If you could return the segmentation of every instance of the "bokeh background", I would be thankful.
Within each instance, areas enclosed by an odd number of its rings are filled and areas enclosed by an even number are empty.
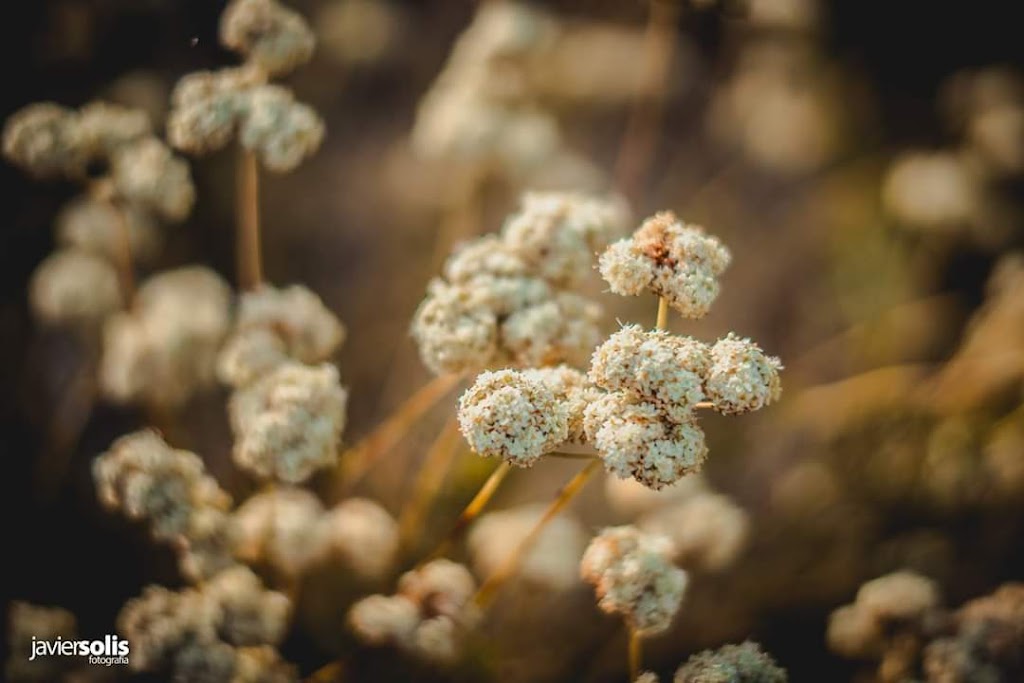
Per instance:
[[[850,681],[857,667],[828,653],[823,639],[827,615],[866,579],[907,566],[937,579],[951,606],[1024,575],[1024,411],[1024,283],[1021,166],[984,173],[983,191],[972,185],[971,213],[919,224],[900,212],[892,165],[914,149],[955,151],[964,164],[976,164],[963,120],[965,84],[977,70],[995,66],[1019,78],[1024,52],[1013,2],[776,2],[811,13],[792,22],[754,21],[743,2],[686,3],[677,20],[663,116],[631,199],[637,219],[666,208],[707,227],[731,247],[735,257],[712,315],[694,324],[674,320],[673,330],[711,339],[735,329],[785,362],[783,401],[740,421],[708,416],[709,480],[749,513],[750,544],[733,568],[695,579],[675,629],[648,645],[648,665],[667,673],[696,649],[754,637],[799,681]],[[437,263],[439,234],[457,172],[409,151],[417,107],[476,8],[469,0],[380,1],[361,25],[343,10],[348,0],[295,1],[322,38],[314,61],[289,79],[299,98],[317,107],[328,127],[322,150],[293,174],[263,179],[265,274],[274,283],[302,282],[318,293],[349,327],[349,339],[337,359],[350,394],[348,440],[362,435],[427,378],[406,330]],[[34,323],[25,299],[30,273],[53,248],[52,220],[73,187],[34,181],[0,164],[0,448],[5,526],[1,596],[67,607],[86,633],[107,633],[121,604],[149,582],[180,585],[171,551],[149,543],[144,531],[98,509],[89,472],[89,461],[119,435],[146,423],[144,413],[96,401],[84,409],[70,398],[86,354],[71,337]],[[5,74],[0,117],[38,99],[78,105],[100,96],[146,107],[161,121],[173,83],[186,72],[233,63],[215,37],[222,3],[205,0],[49,0],[5,6],[0,39]],[[607,96],[551,97],[569,148],[596,167],[586,182],[611,190],[643,63],[641,41],[649,5],[639,0],[568,0],[539,3],[575,27],[615,29],[625,38],[614,69],[588,75]],[[623,675],[622,634],[615,621],[598,615],[583,587],[549,614],[516,614],[514,603],[498,603],[525,635],[496,680],[615,680]],[[191,219],[168,230],[159,268],[200,261],[233,278],[232,156],[225,153],[193,162],[199,198]],[[200,452],[223,485],[238,496],[254,488],[230,463],[223,391],[197,398],[170,421],[169,439]],[[362,488],[394,508],[450,401],[404,443]],[[496,174],[484,183],[470,230],[495,232],[522,190],[535,186],[530,174]],[[515,478],[495,506],[547,499],[574,469],[572,463],[551,463]],[[436,509],[438,533],[486,475],[488,465],[466,455]],[[618,320],[653,322],[655,303],[602,295],[610,331]],[[283,653],[307,672],[330,660],[330,647],[298,634]],[[595,483],[574,509],[590,528],[618,521]],[[938,182],[918,203],[945,208],[963,187]],[[371,653],[361,681],[401,677]],[[63,420],[76,435],[70,448],[54,446],[52,434]],[[995,148],[1024,156],[1024,136],[1009,134]]]

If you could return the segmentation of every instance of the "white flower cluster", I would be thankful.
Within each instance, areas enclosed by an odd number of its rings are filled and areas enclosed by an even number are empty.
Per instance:
[[[8,632],[7,640],[8,658],[3,669],[6,679],[12,681],[47,681],[63,679],[67,669],[73,668],[78,662],[74,658],[62,657],[37,657],[34,650],[35,640],[52,641],[58,638],[73,640],[77,635],[77,620],[73,614],[61,608],[39,606],[25,602],[14,601],[9,604],[7,616]]]
[[[191,452],[171,448],[152,430],[144,430],[120,438],[93,463],[93,474],[99,500],[106,508],[119,510],[131,519],[148,521],[154,538],[172,543],[178,552],[183,572],[192,579],[202,579],[230,564],[231,554],[228,510],[232,500],[206,472],[202,460]]]
[[[237,464],[263,478],[272,478],[292,484],[307,480],[315,470],[335,464],[346,417],[347,392],[341,385],[336,367],[325,361],[337,350],[345,336],[344,326],[313,292],[299,285],[280,289],[265,284],[257,290],[241,294],[234,330],[217,357],[217,371],[221,379],[235,388],[228,405],[235,440],[234,457]]]
[[[895,623],[907,623],[921,618],[926,612],[939,606],[940,598],[938,588],[934,581],[910,571],[900,571],[877,578],[862,585],[859,589],[854,603],[838,608],[830,616],[826,637],[830,649],[839,654],[849,657],[872,657],[879,654],[884,643],[887,627]]]
[[[247,60],[243,66],[212,72],[198,72],[182,77],[172,94],[172,106],[167,125],[169,139],[175,147],[191,154],[204,154],[223,148],[236,136],[243,148],[255,152],[267,169],[279,172],[291,171],[320,147],[324,133],[323,122],[312,108],[295,100],[290,90],[267,82],[268,78],[284,75],[311,58],[314,45],[313,34],[302,17],[273,0],[233,0],[222,13],[220,36],[222,45],[245,56]]]
[[[228,285],[214,272],[204,267],[192,266],[165,272],[149,278],[139,289],[130,311],[120,312],[109,318],[104,329],[104,344],[99,373],[100,386],[106,396],[120,402],[140,400],[150,404],[173,407],[181,405],[198,391],[215,383],[215,357],[230,324],[230,291]]]
[[[14,113],[5,123],[3,134],[3,154],[11,161],[36,177],[63,177],[89,185],[90,193],[73,199],[59,215],[57,241],[63,248],[45,260],[34,273],[30,287],[30,303],[35,314],[49,324],[64,324],[93,333],[107,317],[125,303],[116,268],[126,250],[150,259],[160,245],[153,218],[179,223],[190,213],[196,195],[187,164],[154,135],[145,112],[95,101],[75,111],[52,103],[34,103]],[[103,178],[89,178],[93,167],[107,169]]]
[[[476,589],[475,580],[464,566],[446,559],[437,559],[406,573],[399,580],[397,594],[390,596],[375,594],[361,600],[350,609],[348,620],[353,631],[360,640],[372,645],[393,644],[418,657],[441,664],[454,662],[460,654],[466,632],[476,621],[478,615],[471,601]]]
[[[594,253],[604,248],[622,230],[627,216],[621,204],[576,195],[531,193],[524,196],[520,210],[508,219],[500,235],[484,237],[463,246],[445,263],[444,278],[431,281],[427,296],[415,314],[412,331],[424,363],[437,374],[466,371],[504,364],[527,366],[552,365],[561,362],[582,364],[598,339],[597,322],[601,312],[599,305],[568,290],[583,281]]]
[[[458,412],[459,428],[473,450],[480,455],[487,457],[497,457],[519,467],[530,467],[544,454],[552,450],[569,437],[569,418],[567,408],[542,381],[515,370],[500,370],[480,374],[473,385],[460,398]]]
[[[729,251],[713,236],[707,234],[701,227],[683,224],[672,212],[661,212],[650,218],[630,237],[615,242],[601,256],[599,265],[601,275],[610,286],[611,292],[625,296],[634,296],[649,292],[666,299],[670,306],[687,318],[699,318],[705,316],[719,293],[718,278],[729,265],[731,258]]]
[[[293,285],[280,289],[264,284],[259,289],[241,294],[233,333],[228,338],[218,357],[218,374],[222,381],[234,387],[245,386],[290,359],[301,363],[314,364],[328,360],[344,342],[345,328],[335,315],[326,307],[317,295],[302,285]]]
[[[247,568],[236,565],[221,572],[203,587],[175,592],[159,586],[148,586],[141,596],[127,602],[117,618],[117,629],[131,644],[130,666],[137,671],[169,672],[175,680],[213,680],[246,683],[261,681],[276,683],[296,680],[297,671],[281,659],[275,648],[286,632],[291,614],[291,602],[282,594],[264,589],[258,578]]]
[[[520,1],[481,4],[472,23],[458,39],[443,70],[420,103],[412,135],[413,148],[425,157],[493,164],[521,172],[537,167],[557,154],[563,145],[557,121],[537,103],[532,79],[544,51],[557,36],[558,28],[553,16]]]
[[[582,578],[595,587],[601,609],[609,613],[620,613],[638,633],[646,635],[662,632],[669,627],[681,603],[688,581],[687,573],[675,566],[670,562],[671,542],[663,537],[647,535],[632,526],[609,527],[595,537],[585,551],[580,566]]]
[[[234,458],[238,465],[262,478],[271,478],[290,483],[298,483],[307,479],[318,469],[333,465],[337,460],[341,436],[345,423],[347,392],[340,384],[337,368],[328,363],[312,366],[287,361],[250,384],[234,392],[229,403],[230,422],[235,435]]]

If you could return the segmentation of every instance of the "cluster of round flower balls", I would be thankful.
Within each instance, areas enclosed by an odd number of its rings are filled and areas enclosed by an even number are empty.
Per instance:
[[[658,489],[700,469],[707,455],[704,435],[696,421],[694,411],[698,403],[708,400],[715,409],[725,414],[739,414],[759,409],[777,399],[781,391],[778,360],[765,355],[756,344],[730,334],[710,347],[692,338],[675,336],[660,330],[646,331],[635,325],[627,325],[613,335],[594,352],[588,379],[607,393],[586,407],[584,425],[586,436],[603,457],[606,469],[622,478],[631,476],[651,488]]]
[[[314,45],[313,34],[301,16],[272,0],[233,0],[221,16],[220,43],[246,57],[245,65],[213,72],[196,72],[181,79],[172,93],[172,108],[168,121],[168,138],[175,147],[192,154],[204,154],[223,148],[236,136],[243,148],[255,152],[267,169],[282,172],[292,170],[319,147],[324,134],[323,122],[312,108],[297,101],[287,88],[267,83],[267,78],[285,74],[311,58]]]
[[[668,629],[680,605],[688,582],[687,573],[671,563],[672,544],[666,537],[645,534],[632,526],[606,528],[591,541],[582,558],[580,568],[582,578],[594,586],[602,611],[621,614],[633,630],[642,635],[656,634]]]
[[[235,387],[229,403],[229,411],[235,438],[234,458],[239,465],[261,477],[296,483],[306,480],[318,469],[335,464],[345,421],[347,391],[341,386],[337,368],[326,361],[344,341],[345,328],[314,293],[299,285],[280,289],[265,286],[242,295],[235,326],[216,362],[221,380]]]
[[[362,580],[378,580],[391,570],[399,548],[398,525],[385,509],[371,500],[360,498],[348,498],[326,511],[319,499],[307,490],[291,487],[276,487],[248,498],[232,516],[232,531],[235,557],[251,565],[265,567],[287,581],[293,581],[304,573],[315,563],[338,561]]]
[[[114,264],[123,252],[122,235],[127,235],[131,249],[150,257],[160,243],[153,218],[174,222],[182,221],[192,209],[195,193],[188,166],[154,135],[145,112],[95,101],[75,111],[47,101],[26,106],[8,118],[3,131],[3,152],[8,159],[38,178],[63,177],[89,185],[89,193],[72,200],[58,219],[58,241],[62,248],[45,260],[32,276],[29,299],[34,312],[44,321],[92,330],[124,302]]]
[[[441,663],[453,661],[459,654],[466,630],[476,623],[478,615],[471,601],[476,589],[476,584],[470,572],[463,566],[447,559],[438,559],[403,574],[399,581],[397,594],[389,596],[378,594],[367,597],[354,604],[349,613],[349,623],[354,633],[363,641],[372,645],[391,644],[425,659]]]
[[[719,293],[718,278],[729,265],[731,258],[729,251],[713,236],[706,234],[702,227],[684,224],[672,212],[661,212],[646,220],[632,236],[615,242],[601,255],[599,264],[600,272],[613,293],[625,296],[635,296],[648,292],[664,298],[671,307],[687,318],[700,318],[706,314]]]
[[[298,675],[293,667],[282,660],[275,647],[282,639],[287,629],[291,613],[291,603],[285,595],[265,589],[256,575],[244,566],[235,565],[217,574],[200,588],[189,588],[175,592],[159,586],[148,586],[139,597],[128,601],[117,618],[117,629],[131,644],[130,666],[137,671],[171,672],[175,680],[221,680],[236,683],[294,681]]]
[[[214,362],[219,348],[230,326],[231,292],[229,286],[216,272],[202,266],[187,266],[152,276],[138,289],[130,310],[115,313],[106,321],[103,331],[103,349],[99,370],[100,387],[105,396],[118,402],[141,401],[153,405],[171,407],[181,405],[199,390],[214,384]]]
[[[458,39],[443,70],[420,103],[412,133],[413,148],[425,157],[494,164],[498,167],[521,173],[536,168],[560,152],[563,144],[556,119],[536,102],[533,81],[541,57],[558,33],[557,23],[553,16],[526,3],[502,3],[480,5],[472,23]]]
[[[619,203],[559,193],[529,193],[523,197],[521,209],[507,220],[499,236],[486,236],[462,246],[445,264],[444,278],[431,281],[426,298],[414,316],[412,331],[424,363],[436,374],[467,371],[508,364],[533,366],[583,362],[599,338],[597,324],[601,310],[597,304],[569,290],[581,284],[590,272],[594,253],[602,248],[623,228],[626,212]]]
[[[483,372],[460,399],[458,416],[461,431],[476,453],[500,458],[519,466],[529,466],[564,442],[589,442],[602,456],[606,469],[622,478],[631,477],[655,490],[699,470],[708,454],[704,436],[693,414],[698,403],[708,399],[716,410],[726,414],[738,414],[758,409],[777,399],[781,391],[778,360],[767,356],[753,343],[730,334],[710,347],[690,338],[675,336],[663,331],[645,331],[637,326],[625,326],[594,351],[589,377],[568,367]]]
[[[143,430],[120,438],[93,463],[93,474],[100,503],[110,509],[118,509],[131,519],[147,521],[155,539],[172,543],[178,553],[182,570],[190,579],[201,580],[232,564],[228,511],[232,500],[206,472],[202,460],[192,452],[170,448],[153,430]]]

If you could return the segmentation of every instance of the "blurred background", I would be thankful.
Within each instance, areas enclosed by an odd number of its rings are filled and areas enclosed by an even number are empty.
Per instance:
[[[524,189],[563,188],[626,193],[636,220],[666,208],[720,236],[735,256],[712,314],[695,323],[674,319],[672,330],[711,340],[732,330],[755,339],[786,365],[782,402],[743,419],[704,418],[711,453],[706,478],[746,513],[750,533],[737,559],[724,569],[696,574],[675,627],[647,644],[647,665],[666,674],[696,650],[750,637],[762,643],[797,681],[851,681],[860,667],[827,652],[826,616],[868,578],[909,567],[936,579],[953,607],[1024,573],[1024,223],[1021,212],[1024,165],[1024,50],[1014,3],[831,2],[808,0],[697,0],[651,5],[640,0],[570,0],[535,3],[560,29],[540,63],[511,63],[494,78],[530,78],[531,102],[558,128],[557,148],[527,158],[489,151],[485,161],[411,143],[419,106],[478,7],[470,0],[301,0],[291,4],[311,21],[319,41],[315,58],[287,82],[324,117],[328,133],[320,151],[294,173],[263,177],[265,275],[274,284],[305,283],[346,323],[350,335],[337,360],[351,395],[346,439],[352,443],[429,378],[408,335],[408,323],[449,244],[454,210],[461,236],[497,231]],[[53,218],[75,190],[69,184],[36,182],[3,163],[0,246],[0,431],[6,552],[0,595],[71,609],[84,633],[107,634],[121,605],[148,583],[181,585],[172,553],[97,505],[88,466],[113,439],[146,423],[145,412],[81,398],[80,380],[89,352],[71,335],[34,323],[25,292],[32,271],[54,247]],[[175,81],[187,72],[231,64],[236,59],[217,45],[217,20],[224,3],[204,0],[49,0],[7,6],[0,40],[5,74],[0,117],[39,99],[77,106],[99,97],[145,108],[160,125]],[[454,674],[466,680],[616,681],[624,676],[621,626],[596,611],[589,588],[580,586],[531,611],[509,597],[490,628],[504,645],[487,671]],[[199,261],[234,281],[233,156],[220,154],[192,161],[199,201],[187,222],[166,229],[155,270]],[[223,391],[211,391],[169,417],[164,431],[173,444],[198,451],[225,488],[240,497],[255,486],[231,464]],[[408,475],[455,402],[451,397],[360,488],[394,510],[405,495]],[[493,507],[547,500],[575,467],[556,461],[512,479]],[[438,535],[493,466],[469,455],[459,460],[435,512]],[[629,519],[601,484],[592,484],[572,510],[587,530]],[[297,633],[281,651],[307,674],[352,644]],[[619,320],[653,324],[655,301],[611,297],[594,281],[610,332]],[[400,680],[409,675],[369,652],[356,680]],[[650,80],[650,45],[663,60],[666,78]],[[662,21],[652,43],[646,28],[651,15]]]

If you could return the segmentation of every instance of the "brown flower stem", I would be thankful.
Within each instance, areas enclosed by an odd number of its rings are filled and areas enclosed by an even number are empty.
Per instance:
[[[461,379],[460,374],[451,374],[436,377],[413,394],[394,411],[388,418],[341,456],[341,463],[337,471],[336,487],[350,487],[359,481],[377,459],[399,443],[413,426],[457,385]]]
[[[714,403],[709,401],[697,402],[693,407],[696,409],[714,409]]]
[[[236,245],[237,275],[241,289],[252,290],[259,286],[263,280],[260,235],[259,194],[259,175],[257,162],[254,152],[240,147],[237,165],[236,215],[237,221]]]
[[[557,516],[580,491],[600,465],[601,460],[595,459],[590,462],[561,489],[544,514],[502,566],[485,581],[474,597],[474,603],[481,608],[485,608],[492,602],[498,591],[518,570],[523,559],[533,546],[548,523]]]
[[[633,104],[620,149],[615,171],[616,186],[635,206],[654,154],[662,122],[667,79],[675,51],[675,34],[680,8],[679,0],[652,0],[645,38],[644,76],[645,82],[642,93]]]
[[[399,528],[402,547],[409,547],[421,530],[425,517],[437,495],[452,464],[459,451],[459,436],[457,419],[451,416],[429,449],[418,470],[413,486],[411,496],[403,507],[399,516]]]
[[[669,311],[668,300],[663,296],[659,298],[659,302],[657,314],[656,325],[656,330],[667,330]]]
[[[110,200],[109,204],[115,214],[115,220],[118,232],[118,246],[116,258],[119,277],[124,298],[124,308],[130,308],[135,297],[135,282],[130,227],[124,207],[115,200]]]
[[[493,497],[503,481],[511,471],[511,466],[507,461],[503,461],[491,474],[474,497],[462,512],[449,532],[437,548],[424,559],[422,563],[445,556],[451,549],[468,527],[479,515]]]
[[[634,627],[630,626],[629,631],[628,657],[630,677],[631,682],[636,680],[639,676],[642,656],[642,642],[640,634]]]

